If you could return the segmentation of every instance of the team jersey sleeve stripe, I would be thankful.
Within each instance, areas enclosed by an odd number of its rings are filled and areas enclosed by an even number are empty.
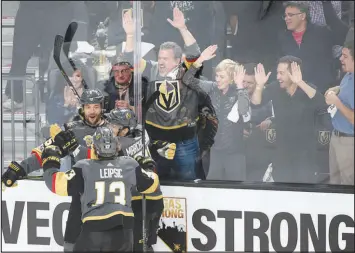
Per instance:
[[[90,149],[90,158],[87,159],[97,160],[98,158],[96,154],[95,155],[95,151],[93,147]]]
[[[31,153],[32,154],[34,154],[38,161],[40,165],[41,168],[42,166],[42,160],[41,158],[42,152],[41,152],[37,149],[33,149]]]
[[[152,173],[154,182],[153,183],[149,188],[142,192],[140,193],[145,194],[149,194],[155,192],[159,185],[159,180],[158,176],[154,173]]]
[[[159,200],[163,198],[163,196],[161,195],[157,196],[153,196],[147,195],[145,196],[147,200]],[[131,200],[133,201],[138,200],[142,200],[142,196],[133,196]]]
[[[62,196],[68,196],[68,189],[67,191],[68,186],[68,182],[66,176],[64,172],[56,172],[58,173],[54,173],[52,177],[52,191],[56,194]]]
[[[56,182],[56,174],[58,173],[54,173],[52,176],[51,189],[52,192],[55,193],[56,193],[56,188],[55,190]]]
[[[112,217],[116,215],[121,215],[129,217],[134,217],[134,213],[121,211],[116,211],[105,215],[99,216],[91,216],[85,217],[82,221],[84,224],[86,221],[103,220],[104,220]]]
[[[185,58],[184,61],[184,63],[187,69],[189,69],[191,66],[198,58]]]

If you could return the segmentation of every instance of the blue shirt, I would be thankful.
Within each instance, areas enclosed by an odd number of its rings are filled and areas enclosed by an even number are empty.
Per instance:
[[[343,78],[340,85],[340,91],[338,95],[339,98],[344,105],[349,108],[353,110],[354,110],[354,73],[347,73]],[[345,117],[340,111],[339,108],[336,113],[332,119],[332,124],[335,130],[337,130],[344,133],[350,134],[354,134],[354,127]]]

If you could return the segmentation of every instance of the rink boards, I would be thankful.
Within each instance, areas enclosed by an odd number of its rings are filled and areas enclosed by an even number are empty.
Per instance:
[[[338,193],[308,192],[219,188],[205,187],[162,186],[165,208],[158,232],[158,242],[155,246],[155,251],[174,252],[213,251],[307,251],[320,252],[346,250],[354,252],[354,193]],[[70,197],[60,197],[50,192],[42,181],[20,181],[18,187],[8,188],[3,192],[1,209],[2,221],[2,251],[62,251],[63,238],[70,201]]]

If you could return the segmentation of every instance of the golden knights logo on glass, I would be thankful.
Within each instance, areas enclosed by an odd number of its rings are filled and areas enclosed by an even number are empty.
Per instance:
[[[177,198],[163,197],[164,205],[164,210],[162,214],[157,233],[158,235],[158,239],[157,244],[159,245],[159,249],[156,249],[156,251],[170,252],[178,252],[183,253],[187,252],[187,206],[185,198]]]
[[[330,131],[319,131],[318,134],[318,142],[322,145],[328,145],[330,141],[331,135]]]
[[[274,143],[276,140],[276,130],[274,129],[267,129],[265,133],[266,135],[266,140],[270,143]]]
[[[155,90],[159,90],[160,92],[159,98],[155,102],[159,109],[163,110],[164,112],[169,113],[175,110],[180,104],[180,96],[179,81],[169,81],[165,80],[163,81],[156,81],[155,84]]]

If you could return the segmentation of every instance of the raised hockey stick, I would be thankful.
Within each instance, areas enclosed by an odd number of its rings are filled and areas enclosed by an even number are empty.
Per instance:
[[[69,52],[71,44],[72,41],[77,30],[78,26],[77,22],[73,22],[71,23],[70,23],[67,29],[64,37],[63,52],[65,56],[69,59]],[[73,68],[75,68],[75,65],[72,65],[72,62],[70,63]]]
[[[59,35],[56,35],[54,45],[54,49],[53,58],[58,67],[59,70],[67,83],[73,90],[75,95],[77,96],[78,100],[80,100],[80,97],[71,81],[70,80],[63,67],[60,60],[60,55],[64,41],[64,40],[63,36]]]
[[[146,131],[145,130],[145,120],[147,112],[150,107],[159,96],[161,91],[157,90],[152,94],[149,98],[142,106],[142,138],[143,148],[142,153],[144,158],[146,154],[145,135]],[[148,252],[147,237],[146,212],[146,198],[145,194],[142,194],[142,222],[143,248],[143,252]]]
[[[145,157],[146,150],[145,139],[145,120],[147,112],[150,107],[155,101],[159,96],[160,95],[160,91],[156,90],[142,106],[142,131],[143,133],[142,138],[143,148],[142,152],[144,157]]]
[[[69,59],[69,52],[73,39],[78,27],[78,23],[77,22],[74,22],[70,23],[64,37],[63,50],[64,55],[65,55],[74,71],[75,70],[77,69],[74,62],[70,57]],[[83,78],[82,82],[85,89],[89,89],[87,88],[89,87],[84,79]]]

